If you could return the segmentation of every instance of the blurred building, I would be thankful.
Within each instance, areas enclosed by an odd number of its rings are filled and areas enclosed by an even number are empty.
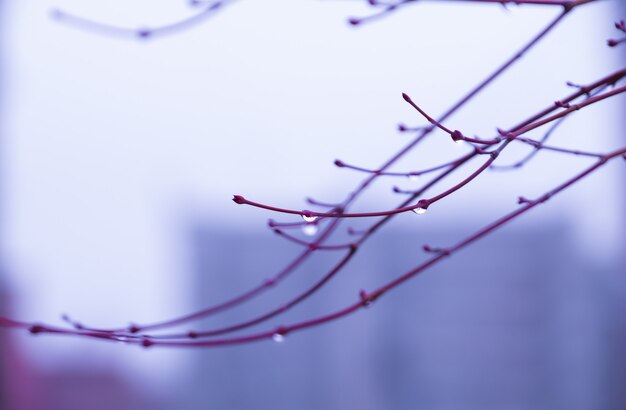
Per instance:
[[[620,348],[614,342],[614,325],[622,320],[624,296],[606,287],[607,272],[599,272],[579,257],[568,241],[568,230],[561,225],[531,229],[507,229],[489,236],[377,301],[373,308],[334,323],[289,336],[284,343],[261,342],[256,345],[198,351],[185,408],[247,409],[252,408],[293,409],[465,409],[621,409],[624,405],[616,399],[626,385],[623,366],[613,361]],[[268,275],[276,269],[275,258],[285,259],[295,250],[286,242],[282,251],[278,241],[268,240],[267,235],[226,234],[200,228],[194,234],[194,246],[198,270],[196,298],[200,307],[208,300],[219,300],[253,282],[251,275]],[[271,322],[278,325],[316,316],[354,301],[359,288],[372,289],[416,265],[421,253],[421,237],[430,238],[429,245],[451,245],[460,235],[451,233],[407,234],[386,235],[359,252],[358,262],[286,319]],[[286,281],[284,289],[270,290],[274,304],[294,296],[322,274],[329,263],[317,260],[293,275],[299,279]],[[213,327],[259,312],[273,304],[263,299],[260,304],[232,317],[216,317]]]

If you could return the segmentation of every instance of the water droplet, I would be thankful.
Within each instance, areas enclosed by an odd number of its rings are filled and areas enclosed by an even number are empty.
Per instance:
[[[419,207],[412,210],[415,214],[422,215],[426,213],[426,209],[424,208]]]
[[[464,145],[464,140],[460,140],[462,139],[455,141],[456,146],[460,146]]]
[[[315,221],[316,219],[317,221],[317,216],[309,215],[302,215],[302,218],[305,222],[310,223]]]
[[[312,236],[316,234],[318,230],[318,229],[317,225],[308,223],[309,224],[304,225],[302,228],[303,233],[308,236]]]
[[[285,336],[279,333],[274,333],[272,337],[273,340],[277,343],[281,343],[285,340]]]

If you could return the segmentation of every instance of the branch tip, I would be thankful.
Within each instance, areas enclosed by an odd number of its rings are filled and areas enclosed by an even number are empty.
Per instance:
[[[239,195],[234,195],[232,199],[235,203],[240,204],[244,204],[246,203],[246,199],[243,196]]]
[[[144,338],[141,343],[141,345],[145,348],[151,347],[154,343],[153,341],[147,338]]]
[[[464,139],[465,138],[463,134],[458,130],[455,130],[450,134],[453,141],[456,142],[457,142]]]
[[[57,8],[52,8],[51,10],[50,8],[49,14],[50,18],[54,19],[59,20],[63,19],[65,17],[65,13],[61,10]]]
[[[145,39],[149,37],[153,34],[153,31],[151,29],[147,29],[143,28],[145,29],[140,29],[136,31],[136,33],[137,37],[141,39]]]

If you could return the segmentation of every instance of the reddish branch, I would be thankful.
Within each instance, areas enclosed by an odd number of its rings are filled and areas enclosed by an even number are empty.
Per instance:
[[[430,116],[404,93],[405,100],[429,122],[430,126],[417,128],[399,127],[402,132],[417,132],[415,139],[389,159],[378,169],[362,168],[336,161],[336,166],[367,173],[367,177],[340,204],[329,204],[309,199],[310,205],[326,208],[325,212],[287,209],[251,201],[239,195],[232,197],[236,203],[254,206],[278,213],[299,215],[304,221],[296,222],[278,222],[270,220],[269,225],[277,234],[304,247],[303,251],[277,274],[251,289],[224,302],[184,316],[156,323],[112,329],[100,329],[90,328],[66,318],[73,328],[63,328],[42,324],[22,322],[0,317],[0,326],[26,329],[34,334],[44,333],[80,336],[150,346],[218,346],[245,343],[267,339],[282,341],[287,334],[341,318],[369,305],[384,294],[442,260],[504,225],[578,182],[613,159],[626,156],[626,148],[603,154],[545,145],[546,140],[556,125],[576,111],[626,91],[624,86],[605,91],[606,87],[613,86],[626,76],[625,68],[586,86],[576,86],[576,91],[508,130],[498,130],[497,135],[489,138],[471,138],[444,125],[448,118],[505,71],[552,30],[573,8],[594,0],[563,1],[549,0],[504,1],[500,0],[464,0],[471,2],[563,6],[563,12],[506,62],[453,106],[437,120]],[[536,199],[518,198],[520,207],[446,249],[424,245],[423,249],[432,255],[427,261],[371,292],[358,291],[358,300],[342,309],[320,317],[241,336],[213,338],[239,331],[267,322],[309,298],[347,266],[364,242],[397,214],[409,211],[424,211],[434,203],[445,198],[467,185],[493,165],[502,151],[514,141],[531,145],[536,151],[547,150],[595,158],[595,163]],[[155,335],[146,332],[169,328],[220,313],[252,300],[261,293],[275,286],[319,250],[345,251],[341,259],[312,286],[293,298],[268,311],[247,320],[211,330]],[[350,213],[346,211],[364,191],[378,178],[386,176],[413,176],[433,173],[433,177],[418,190],[407,192],[409,196],[393,209],[374,212]],[[474,147],[470,153],[431,168],[408,172],[393,172],[388,170],[436,129],[442,130],[454,140],[464,142]],[[188,20],[156,29],[132,30],[95,23],[65,14],[57,14],[67,22],[109,30],[113,34],[134,33],[142,38],[181,29],[212,13],[228,1],[207,2],[204,11]],[[356,237],[351,243],[327,244],[345,218],[372,217],[377,219],[366,229],[360,232],[350,231]],[[481,156],[488,157],[460,182],[426,199],[423,195],[471,160]],[[285,231],[290,228],[322,228],[312,241],[304,240]],[[383,8],[382,15],[414,0],[406,0],[393,3],[370,0],[370,5]],[[522,136],[530,131],[550,124],[554,126],[538,141]],[[619,30],[626,32],[623,21],[615,24]]]
[[[505,7],[509,5],[533,5],[558,7],[562,7],[566,12],[578,6],[598,0],[436,0],[439,1],[451,1],[470,3],[494,3],[499,4]],[[348,22],[353,25],[359,25],[385,16],[395,11],[403,6],[415,3],[421,0],[397,0],[393,1],[375,0],[365,0],[369,5],[380,10],[378,12],[365,17],[353,17],[348,19]]]
[[[206,1],[208,2],[193,1],[189,3],[201,10],[190,17],[164,25],[152,27],[130,28],[100,22],[75,15],[55,8],[51,13],[52,17],[62,23],[81,29],[109,36],[124,37],[133,37],[141,39],[147,39],[172,34],[189,29],[205,21],[226,5],[234,1],[231,0]]]

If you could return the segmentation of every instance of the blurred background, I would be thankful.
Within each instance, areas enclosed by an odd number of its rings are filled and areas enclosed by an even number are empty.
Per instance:
[[[396,124],[424,125],[400,95],[405,92],[431,114],[437,117],[559,14],[554,8],[429,2],[416,4],[363,27],[349,27],[345,18],[372,12],[359,1],[268,0],[235,2],[192,30],[148,41],[107,37],[69,27],[49,18],[54,7],[99,21],[133,27],[158,26],[195,13],[184,2],[43,0],[24,2],[2,0],[0,11],[0,312],[16,319],[61,324],[62,314],[102,327],[152,322],[217,303],[277,273],[300,249],[266,229],[267,212],[232,204],[232,194],[295,209],[307,208],[304,197],[340,202],[364,176],[332,165],[336,158],[372,169],[380,165],[412,137],[397,132]],[[0,408],[5,409],[389,409],[626,409],[626,235],[624,162],[616,161],[547,203],[378,300],[372,308],[331,324],[288,336],[284,342],[201,350],[145,349],[111,343],[0,330]],[[401,215],[365,245],[351,265],[316,296],[271,324],[278,325],[316,316],[355,301],[360,289],[375,289],[426,259],[421,246],[448,246],[516,207],[516,197],[540,195],[590,163],[588,159],[541,152],[532,163],[514,172],[489,172],[422,215]],[[606,39],[619,36],[612,23],[626,17],[621,1],[604,1],[578,8],[521,61],[447,123],[469,135],[491,136],[496,127],[507,128],[571,92],[564,82],[589,83],[624,66],[626,48],[606,48]],[[553,138],[553,145],[603,152],[624,146],[624,97],[618,97],[581,111],[563,123]],[[339,257],[329,252],[313,259],[282,284],[254,303],[194,326],[198,329],[224,325],[282,303],[308,287]],[[421,169],[460,155],[465,149],[434,133],[424,145],[397,164],[396,171]],[[386,210],[401,200],[390,187],[412,188],[420,182],[403,179],[379,181],[353,209]],[[513,147],[497,160],[505,165],[523,157],[529,148]],[[459,180],[453,178],[432,191],[437,193]],[[344,226],[366,227],[362,220]]]

